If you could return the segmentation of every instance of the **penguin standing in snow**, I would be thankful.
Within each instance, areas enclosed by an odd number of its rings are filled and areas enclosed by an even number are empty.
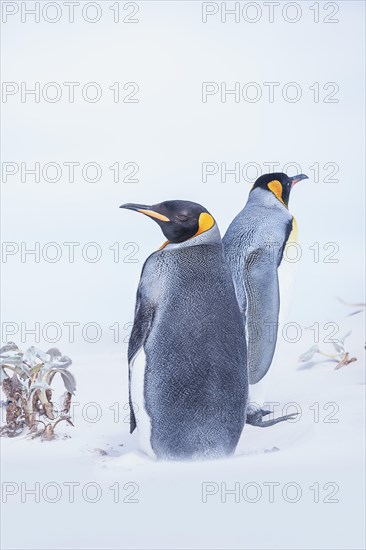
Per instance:
[[[246,366],[246,346],[243,323],[236,297],[230,270],[223,256],[221,237],[215,220],[204,207],[193,202],[174,200],[150,206],[126,203],[120,207],[142,213],[158,223],[167,240],[161,248],[148,257],[143,267],[137,294],[134,323],[128,348],[130,404],[130,433],[137,427],[141,448],[152,457],[160,459],[195,459],[223,457],[234,452],[244,426],[248,392],[248,378]]]
[[[270,367],[276,347],[280,308],[281,271],[286,247],[291,242],[295,242],[297,232],[296,221],[287,208],[292,187],[299,181],[308,178],[304,173],[290,178],[282,172],[263,175],[257,179],[250,192],[248,200],[243,210],[238,214],[230,225],[223,239],[224,253],[231,270],[238,301],[246,330],[249,379],[250,384],[257,384],[265,375]],[[262,423],[259,414],[259,425]],[[283,417],[277,421],[287,419]]]

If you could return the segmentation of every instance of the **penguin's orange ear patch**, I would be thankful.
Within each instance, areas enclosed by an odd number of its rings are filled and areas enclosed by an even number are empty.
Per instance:
[[[282,185],[279,180],[274,180],[269,183],[268,184],[268,189],[270,189],[275,196],[284,204],[284,202],[282,198],[282,191],[283,193]]]
[[[204,212],[200,214],[198,222],[199,226],[198,230],[194,237],[209,230],[210,229],[214,226],[215,222],[214,218],[208,213]]]

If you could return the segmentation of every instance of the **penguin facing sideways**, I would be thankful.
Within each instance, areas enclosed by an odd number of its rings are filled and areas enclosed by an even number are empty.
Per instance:
[[[142,213],[149,217],[159,225],[167,241],[144,262],[137,294],[134,323],[128,347],[129,377],[130,433],[137,427],[141,449],[153,458],[175,460],[217,458],[233,454],[244,426],[248,392],[248,376],[246,366],[246,345],[243,325],[230,270],[223,256],[221,237],[215,220],[203,206],[189,201],[173,200],[153,205],[125,204],[120,207]]]
[[[290,242],[295,242],[297,235],[296,221],[289,211],[288,206],[291,191],[295,184],[308,177],[302,173],[292,178],[283,173],[264,174],[256,180],[250,192],[246,205],[231,223],[223,239],[224,254],[231,270],[241,313],[244,321],[247,343],[249,381],[251,385],[258,384],[265,375],[270,367],[276,347],[280,309],[280,293],[281,281],[278,276],[284,263],[283,259],[286,249]],[[289,418],[283,416],[275,421],[262,422],[263,411],[256,411],[254,406],[252,418],[254,424],[265,426]],[[286,293],[282,292],[281,301]]]

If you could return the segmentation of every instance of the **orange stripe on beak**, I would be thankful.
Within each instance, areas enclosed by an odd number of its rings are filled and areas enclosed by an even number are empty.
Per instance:
[[[152,218],[153,218],[157,219],[161,221],[168,222],[170,221],[169,218],[152,210],[142,209],[138,209],[138,212],[142,213]]]

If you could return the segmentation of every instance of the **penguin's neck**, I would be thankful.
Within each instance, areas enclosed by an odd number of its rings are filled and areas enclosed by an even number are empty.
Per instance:
[[[213,227],[210,229],[181,243],[172,243],[168,241],[161,248],[161,250],[170,250],[179,248],[183,248],[205,244],[221,244],[221,237],[220,232],[216,223],[215,223]]]
[[[255,204],[259,204],[260,206],[275,207],[282,209],[288,210],[288,206],[287,206],[277,198],[275,194],[269,190],[258,187],[254,189],[250,192],[248,202]]]

